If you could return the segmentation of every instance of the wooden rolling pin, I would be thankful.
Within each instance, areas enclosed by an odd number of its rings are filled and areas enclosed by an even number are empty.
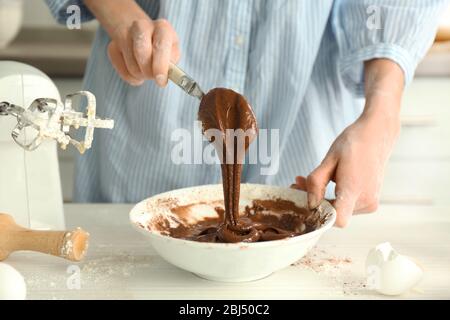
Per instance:
[[[13,218],[7,214],[0,214],[0,261],[5,260],[12,252],[25,250],[44,253],[59,257],[73,261],[79,261],[83,259],[87,251],[89,234],[82,229],[78,228],[73,231],[48,231],[32,230],[24,228],[16,224]]]

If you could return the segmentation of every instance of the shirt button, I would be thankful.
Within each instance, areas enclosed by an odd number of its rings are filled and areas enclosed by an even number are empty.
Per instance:
[[[241,35],[237,35],[235,38],[235,43],[237,46],[241,46],[243,45],[245,40],[243,36]]]

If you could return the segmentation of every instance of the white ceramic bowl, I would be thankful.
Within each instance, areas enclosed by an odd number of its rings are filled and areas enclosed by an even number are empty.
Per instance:
[[[239,282],[255,280],[266,277],[272,273],[288,266],[304,256],[316,243],[322,234],[333,226],[336,218],[336,212],[329,202],[323,201],[320,205],[320,214],[326,217],[325,223],[317,230],[300,236],[280,240],[254,243],[205,243],[173,238],[162,234],[151,225],[157,221],[161,221],[161,217],[168,218],[176,218],[165,203],[176,201],[178,206],[223,200],[222,185],[218,184],[181,189],[168,192],[152,197],[137,204],[130,212],[130,219],[133,226],[147,237],[158,254],[173,265],[194,273],[199,276],[210,280],[230,282]],[[306,193],[298,190],[274,186],[251,184],[241,184],[241,193],[240,206],[244,207],[249,204],[255,199],[274,199],[279,198],[292,201],[298,206],[305,207],[307,203]],[[201,220],[206,216],[212,216],[217,215],[212,207],[199,204],[199,210],[192,209],[189,219],[193,221]]]

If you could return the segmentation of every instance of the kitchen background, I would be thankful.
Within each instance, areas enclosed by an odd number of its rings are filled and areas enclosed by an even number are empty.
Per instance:
[[[450,205],[450,7],[442,21],[437,40],[417,71],[415,80],[407,90],[404,98],[402,112],[402,132],[388,166],[380,203],[431,205]],[[22,7],[20,0],[0,0],[0,44],[7,41],[6,37],[9,32],[13,36],[17,24],[18,33],[9,45],[0,49],[0,60],[13,60],[20,61],[33,65],[46,73],[53,79],[60,91],[61,96],[80,90],[82,85],[82,77],[97,23],[93,22],[83,25],[81,30],[69,30],[64,26],[57,25],[50,14],[43,0],[26,0]],[[75,150],[71,148],[63,152],[59,151],[59,158],[64,200],[69,203],[72,198]]]

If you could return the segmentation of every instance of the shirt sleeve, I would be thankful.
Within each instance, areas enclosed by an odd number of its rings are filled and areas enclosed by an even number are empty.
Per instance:
[[[449,4],[450,0],[336,0],[331,15],[333,30],[339,49],[339,71],[346,87],[357,96],[364,96],[364,61],[376,58],[385,58],[395,61],[402,69],[405,76],[405,86],[411,82],[417,65],[424,56],[432,43],[436,32],[440,15]]]
[[[95,19],[94,15],[93,15],[85,5],[83,0],[45,0],[53,16],[54,16],[58,23],[65,24],[68,19],[72,13],[71,11],[67,11],[68,7],[74,5],[79,7],[81,15],[80,18],[81,22],[86,22]]]

